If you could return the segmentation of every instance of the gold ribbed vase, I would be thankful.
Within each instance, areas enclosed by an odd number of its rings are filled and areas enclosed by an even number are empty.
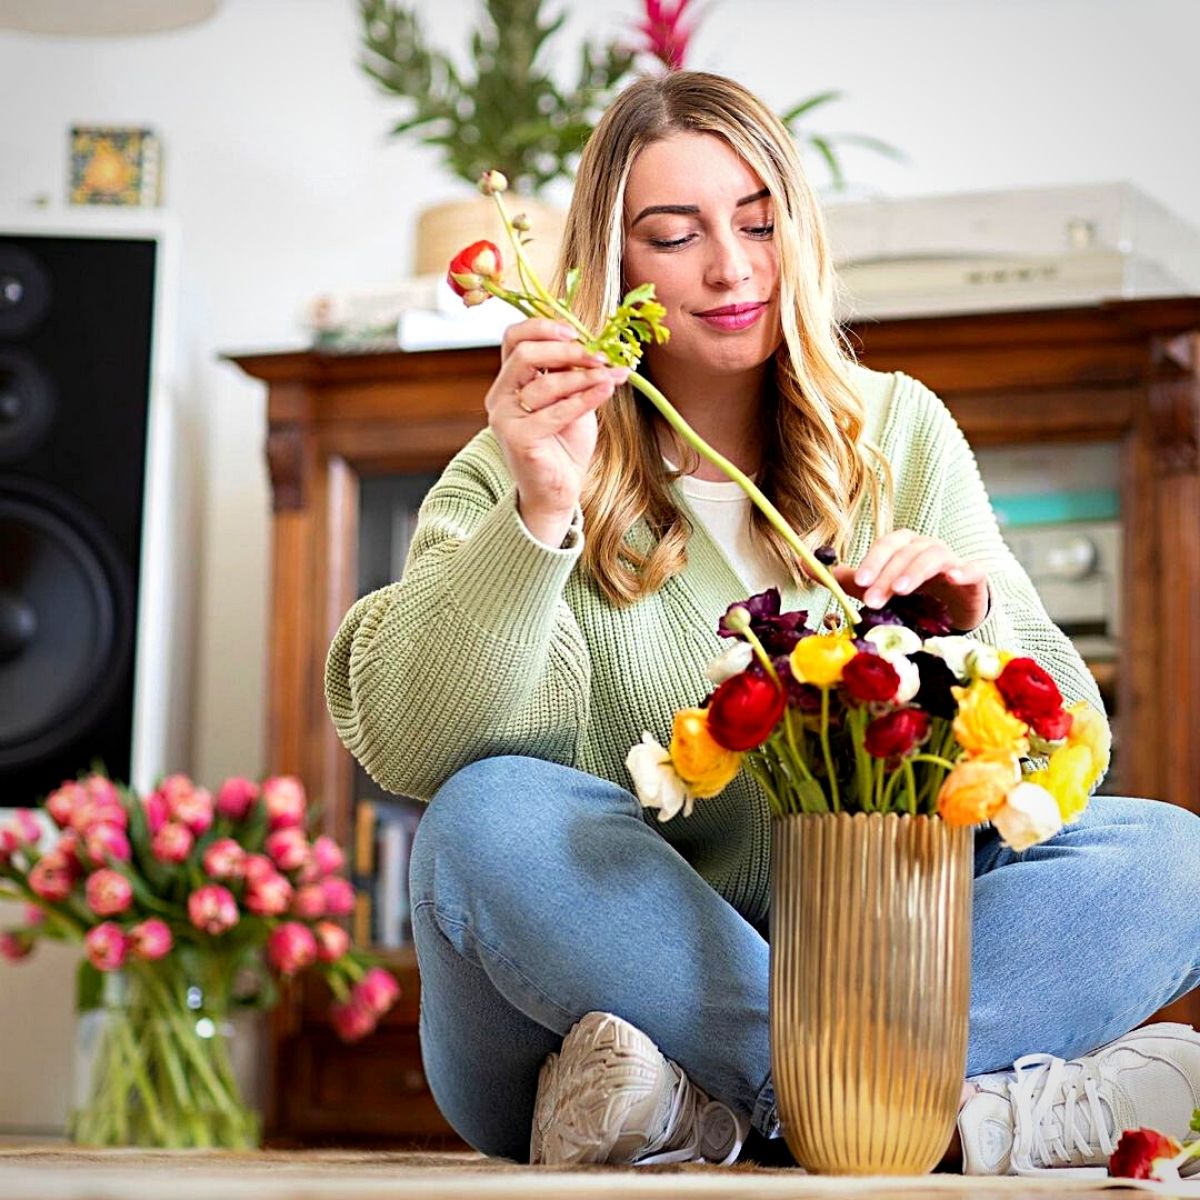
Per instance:
[[[811,1172],[831,1174],[919,1174],[931,1170],[944,1154],[953,1129],[965,1071],[968,1027],[973,841],[970,827],[951,828],[937,817],[859,813],[785,816],[773,820],[770,986],[770,1018],[773,1077],[784,1136],[796,1162]]]

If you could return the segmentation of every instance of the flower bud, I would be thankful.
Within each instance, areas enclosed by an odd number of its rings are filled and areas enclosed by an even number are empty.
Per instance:
[[[347,1003],[330,1005],[330,1021],[338,1035],[343,1041],[352,1042],[359,1040],[373,1032],[377,1022],[375,1016],[360,1002],[353,1000]]]
[[[489,292],[482,290],[470,290],[463,293],[462,297],[465,307],[473,307],[481,305],[491,297]]]
[[[95,968],[101,971],[117,971],[124,964],[128,950],[128,942],[125,935],[116,923],[109,921],[92,928],[85,936],[84,943],[88,959]]]
[[[272,869],[268,874],[258,873],[252,878],[248,877],[248,885],[244,899],[245,905],[250,912],[259,916],[278,916],[287,911],[293,897],[293,888],[289,881]]]
[[[350,945],[350,937],[346,930],[336,923],[329,921],[319,921],[314,927],[313,931],[317,941],[317,956],[321,962],[334,962],[348,952]]]
[[[724,626],[732,633],[743,634],[751,628],[751,614],[747,608],[741,605],[735,605],[728,610],[723,619]]]
[[[291,827],[279,829],[268,835],[264,844],[266,852],[281,871],[295,871],[303,865],[309,853],[309,844],[302,829]]]
[[[155,961],[165,956],[172,948],[173,940],[170,930],[166,923],[160,918],[150,918],[133,926],[129,931],[128,939],[130,955],[148,961]]]
[[[306,794],[302,782],[294,776],[279,776],[264,780],[262,787],[262,796],[268,815],[271,830],[296,826],[303,827],[306,807]]]
[[[479,190],[485,195],[489,196],[506,191],[508,187],[508,181],[505,175],[497,170],[493,169],[483,172],[479,181]]]
[[[115,916],[128,910],[132,904],[133,898],[132,886],[127,878],[111,868],[101,868],[90,875],[86,881],[85,890],[87,903],[93,912],[100,916]]]
[[[34,944],[33,938],[27,934],[11,931],[0,933],[0,957],[16,962],[28,956],[32,951]]]
[[[190,830],[183,824],[173,821],[167,821],[152,838],[151,847],[154,858],[163,863],[178,864],[186,861],[191,852],[194,842],[194,838]]]
[[[268,960],[281,975],[290,976],[312,964],[317,958],[318,948],[316,938],[308,927],[298,922],[285,922],[274,929],[269,936],[266,948]]]
[[[314,883],[301,887],[296,891],[291,904],[291,912],[296,916],[306,920],[315,920],[325,915],[327,905],[324,890],[319,884]]]
[[[528,232],[531,228],[531,221],[527,214],[523,212],[513,217],[511,221],[512,228],[519,232]]]
[[[216,799],[216,809],[220,814],[233,820],[244,820],[259,795],[260,789],[256,783],[243,777],[231,777],[222,784]]]
[[[369,969],[353,990],[352,995],[377,1018],[387,1012],[399,998],[401,990],[399,985],[391,973],[380,966]]]
[[[344,916],[350,914],[354,908],[354,889],[350,882],[341,878],[334,877],[326,879],[320,884],[325,894],[326,908],[327,913],[334,916]]]
[[[231,892],[221,885],[212,884],[203,886],[190,894],[187,904],[189,919],[196,928],[212,936],[220,935],[239,921],[237,902]]]
[[[345,857],[344,853],[334,840],[327,835],[321,835],[314,840],[311,850],[317,867],[322,877],[334,874],[342,868],[345,862]]]

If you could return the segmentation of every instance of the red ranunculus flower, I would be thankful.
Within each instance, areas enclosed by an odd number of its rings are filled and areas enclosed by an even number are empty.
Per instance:
[[[996,679],[996,684],[1010,712],[1031,726],[1038,717],[1049,717],[1062,708],[1063,700],[1058,688],[1051,676],[1031,658],[1023,657],[1010,660]]]
[[[1038,715],[1030,718],[1027,722],[1036,735],[1048,742],[1059,741],[1066,738],[1070,733],[1074,719],[1072,714],[1061,708],[1055,712],[1045,715]]]
[[[883,715],[873,720],[866,728],[864,742],[866,750],[875,757],[886,759],[902,757],[913,751],[928,734],[930,726],[930,716],[919,709],[903,708]]]
[[[707,722],[709,731],[716,742],[727,750],[742,751],[756,747],[766,739],[783,714],[786,704],[785,692],[765,675],[745,671],[725,680],[714,692],[709,705]]]
[[[466,298],[469,294],[482,291],[485,278],[499,283],[502,273],[502,259],[498,248],[490,241],[482,240],[471,244],[452,259],[448,270],[447,281],[456,295]]]
[[[878,654],[861,651],[843,667],[842,686],[850,697],[859,702],[882,702],[890,700],[896,695],[900,681],[899,675],[891,663]]]
[[[1109,1172],[1111,1176],[1139,1179],[1151,1179],[1156,1160],[1173,1158],[1181,1152],[1182,1147],[1172,1139],[1152,1129],[1140,1128],[1123,1132],[1109,1161]]]

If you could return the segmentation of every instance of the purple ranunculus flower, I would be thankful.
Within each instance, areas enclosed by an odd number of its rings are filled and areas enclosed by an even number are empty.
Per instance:
[[[740,632],[731,626],[728,619],[733,609],[740,609],[749,614],[750,627],[770,656],[789,653],[798,641],[812,633],[806,626],[807,611],[781,612],[781,597],[778,589],[773,587],[746,600],[730,606],[718,624],[718,634],[723,637],[741,637]]]
[[[888,624],[900,624],[912,630],[923,638],[948,635],[953,629],[948,610],[942,601],[926,593],[916,592],[909,595],[893,595],[882,608],[875,609],[864,607],[860,612],[855,631],[861,636],[876,626]]]
[[[943,659],[923,651],[919,651],[909,656],[917,667],[920,677],[920,687],[911,703],[934,716],[952,720],[957,712],[957,705],[950,689],[958,683],[957,678]]]
[[[826,567],[831,567],[837,564],[838,560],[838,556],[836,550],[831,546],[823,546],[814,550],[814,556],[820,563]]]

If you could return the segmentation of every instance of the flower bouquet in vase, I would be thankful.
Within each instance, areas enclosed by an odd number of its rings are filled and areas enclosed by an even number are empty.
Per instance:
[[[331,838],[307,833],[312,817],[301,782],[293,777],[227,780],[215,796],[183,775],[169,776],[144,798],[95,773],[57,789],[44,802],[48,821],[26,808],[0,829],[0,897],[25,901],[24,925],[0,933],[0,954],[14,962],[26,958],[41,937],[82,943],[87,956],[79,971],[76,1100],[69,1119],[69,1136],[79,1144],[243,1148],[259,1143],[259,1117],[244,1097],[245,1071],[238,1072],[234,1015],[270,1007],[278,998],[277,981],[311,968],[323,974],[336,998],[330,1014],[335,1028],[348,1041],[367,1035],[400,995],[394,976],[352,946],[339,921],[353,910],[354,888],[342,874],[344,854]]]
[[[1081,813],[1109,758],[1109,731],[1104,717],[1084,703],[1066,705],[1050,675],[1030,658],[953,633],[946,605],[929,593],[898,594],[881,607],[855,607],[832,573],[834,553],[807,546],[753,481],[700,438],[654,385],[635,370],[628,378],[684,442],[738,483],[796,555],[808,575],[830,591],[836,607],[818,624],[804,612],[783,612],[776,588],[732,604],[717,624],[730,646],[709,668],[712,691],[702,704],[675,712],[668,746],[646,733],[626,761],[640,801],[663,821],[690,815],[696,802],[719,794],[742,769],[758,780],[773,812],[771,891],[771,1031],[773,1075],[784,1135],[801,1166],[825,1173],[920,1173],[936,1165],[951,1136],[966,1065],[974,827],[989,823],[1018,851],[1046,839]],[[493,196],[513,243],[516,280],[506,284],[499,247],[478,241],[454,258],[447,279],[469,306],[498,296],[525,314],[566,321],[589,351],[603,353],[612,365],[637,367],[644,344],[669,338],[652,283],[635,287],[597,331],[584,326],[571,308],[580,271],[568,271],[564,296],[551,295],[523,256],[528,220],[506,213],[503,175],[487,172],[480,189]]]

